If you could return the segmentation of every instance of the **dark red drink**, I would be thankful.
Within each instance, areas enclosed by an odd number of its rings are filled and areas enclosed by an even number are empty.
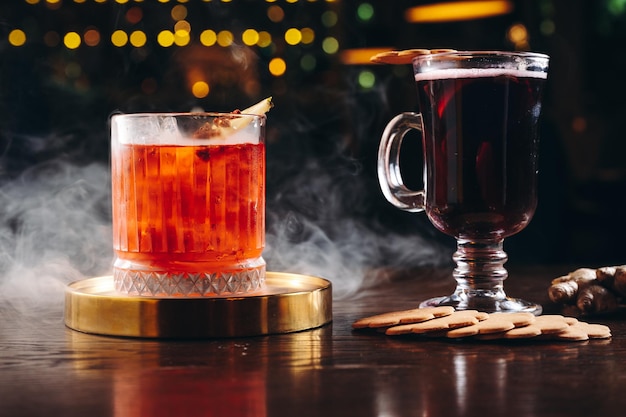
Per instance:
[[[503,281],[509,276],[503,264],[509,259],[503,249],[503,239],[520,231],[530,222],[537,206],[538,123],[541,107],[541,91],[547,77],[549,56],[534,53],[490,51],[453,51],[444,53],[421,54],[412,59],[418,94],[419,113],[407,112],[396,115],[386,126],[379,145],[378,164],[379,183],[386,199],[401,210],[416,212],[425,210],[431,222],[441,231],[456,238],[457,250],[453,256],[456,266],[452,274],[458,285],[451,295],[421,301],[420,307],[451,306],[461,310],[471,309],[489,312],[524,312],[540,314],[543,308],[538,304],[508,297],[503,288]],[[400,151],[403,138],[411,130],[421,131],[424,145],[424,190],[411,190],[403,181],[400,168]]]
[[[537,132],[541,103],[541,90],[545,80],[545,73],[502,69],[452,69],[416,74],[419,108],[423,118],[427,177],[425,209],[432,223],[444,233],[460,238],[478,240],[499,240],[523,230],[533,216],[537,202],[537,171],[538,137]]]

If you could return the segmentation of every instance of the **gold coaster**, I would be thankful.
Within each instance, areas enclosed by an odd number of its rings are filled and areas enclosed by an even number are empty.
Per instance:
[[[267,272],[265,289],[248,295],[221,297],[178,298],[174,297],[146,297],[130,296],[115,292],[112,276],[96,277],[74,282],[67,286],[65,296],[65,325],[78,331],[103,335],[148,338],[202,338],[241,337],[293,332],[315,328],[328,323],[332,320],[332,286],[330,282],[319,277],[289,273]]]

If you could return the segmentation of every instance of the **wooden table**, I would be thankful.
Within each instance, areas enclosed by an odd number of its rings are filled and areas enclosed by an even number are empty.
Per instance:
[[[622,416],[626,411],[626,314],[588,319],[611,326],[613,339],[583,342],[479,342],[393,338],[378,334],[351,331],[352,321],[374,313],[412,307],[421,299],[450,291],[449,271],[421,271],[411,278],[402,277],[362,291],[349,299],[334,301],[334,322],[326,327],[298,333],[250,338],[197,341],[165,341],[112,338],[79,333],[63,327],[61,305],[28,315],[0,304],[0,416],[118,416],[317,416],[377,416],[382,417],[427,416]],[[509,294],[547,303],[545,292],[550,279],[569,270],[565,268],[536,268],[513,270],[506,284]]]

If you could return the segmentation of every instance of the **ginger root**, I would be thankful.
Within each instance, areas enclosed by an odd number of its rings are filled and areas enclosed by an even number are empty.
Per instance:
[[[622,297],[626,297],[626,264],[621,266],[617,266],[598,268],[597,273],[597,280],[604,286],[612,290],[617,294]]]
[[[564,276],[559,277],[553,280],[548,292],[551,301],[558,303],[575,303],[578,292],[583,288],[587,286],[596,279],[596,271],[589,268],[580,268]]]
[[[583,288],[578,294],[576,301],[576,306],[583,314],[607,312],[616,310],[619,305],[618,298],[606,288],[600,285],[595,285],[591,284]]]
[[[621,266],[611,266],[594,269],[588,268],[580,268],[564,276],[556,278],[552,281],[548,291],[551,302],[564,304],[568,312],[580,315],[609,312],[617,310],[622,302],[626,297],[626,265]]]

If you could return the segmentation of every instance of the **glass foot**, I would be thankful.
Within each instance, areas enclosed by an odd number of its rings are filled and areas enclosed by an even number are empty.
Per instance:
[[[542,313],[542,306],[538,304],[520,299],[505,297],[501,299],[495,299],[488,297],[462,297],[455,294],[450,296],[436,297],[421,302],[419,306],[423,307],[451,306],[458,310],[476,310],[489,313],[499,312],[506,313],[526,312],[531,313],[537,316]]]
[[[457,250],[453,256],[456,266],[453,272],[453,276],[457,283],[456,288],[452,295],[430,299],[421,303],[420,307],[451,306],[458,310],[476,310],[489,313],[500,312],[512,313],[519,312],[528,312],[539,316],[542,312],[541,305],[523,300],[509,297],[505,293],[503,283],[508,276],[508,272],[503,266],[508,258],[503,249],[503,240],[487,241],[476,241],[464,239],[457,239]]]

